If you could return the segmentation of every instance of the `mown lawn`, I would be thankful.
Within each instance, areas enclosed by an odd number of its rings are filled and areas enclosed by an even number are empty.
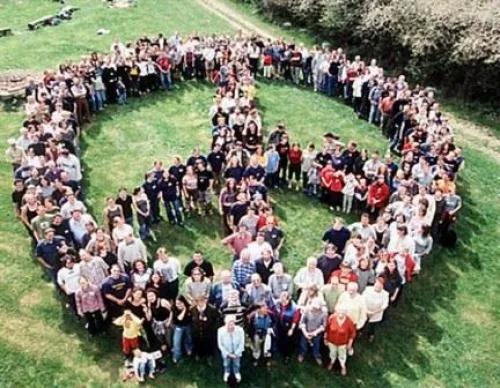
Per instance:
[[[403,302],[392,314],[372,347],[361,341],[350,363],[350,377],[341,379],[309,363],[278,365],[270,370],[243,365],[244,386],[324,387],[328,385],[355,386],[491,387],[500,385],[498,365],[500,306],[498,296],[500,215],[499,194],[499,164],[476,149],[465,149],[466,169],[460,177],[460,191],[466,201],[458,227],[460,242],[457,250],[438,249],[424,267],[423,274],[408,288]],[[11,168],[2,161],[0,168],[0,352],[0,386],[119,386],[120,351],[118,334],[89,342],[82,327],[63,310],[37,265],[32,262],[24,229],[13,215],[10,202]],[[88,129],[83,138],[87,201],[96,217],[100,217],[105,197],[122,185],[132,187],[140,182],[142,175],[154,159],[160,158],[168,162],[173,154],[187,156],[193,146],[200,145],[205,149],[210,137],[207,114],[213,87],[193,82],[181,86],[173,93],[156,95],[141,101],[131,100],[127,106],[108,109]],[[160,31],[189,33],[195,29],[204,32],[230,32],[231,28],[221,20],[199,8],[194,1],[164,0],[140,0],[138,8],[126,10],[106,10],[99,1],[80,0],[72,3],[83,7],[71,22],[32,33],[26,31],[0,41],[0,68],[44,68],[68,57],[76,57],[91,50],[108,48],[114,36],[129,38]],[[363,148],[385,150],[385,143],[375,128],[355,119],[350,109],[323,96],[282,84],[260,83],[258,95],[266,129],[283,119],[300,143],[319,142],[326,129],[338,132],[345,139],[356,138]],[[308,255],[319,252],[321,233],[332,218],[327,210],[297,194],[272,193],[287,236],[284,261],[295,271]],[[163,225],[158,228],[159,244],[165,245],[185,263],[194,248],[202,248],[219,269],[229,265],[228,254],[220,247],[221,227],[217,218],[207,220],[189,219],[185,232]],[[212,367],[188,361],[170,369],[156,384],[161,386],[220,386],[221,366]],[[57,3],[44,0],[8,1],[1,2],[0,17],[16,29],[23,27],[28,21],[58,8]],[[0,111],[0,144],[17,133],[23,115],[14,111]],[[109,27],[113,33],[104,37],[96,37],[95,29]]]

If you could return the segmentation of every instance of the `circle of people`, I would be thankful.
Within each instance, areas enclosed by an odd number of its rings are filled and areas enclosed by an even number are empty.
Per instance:
[[[218,346],[223,362],[223,379],[241,381],[240,360],[248,343],[254,363],[270,365],[272,356],[278,352],[288,361],[294,354],[301,363],[310,350],[315,361],[331,370],[338,359],[339,372],[345,376],[347,356],[353,354],[355,337],[365,331],[370,343],[388,308],[396,305],[406,284],[418,273],[434,243],[447,234],[463,203],[454,186],[457,173],[464,164],[460,149],[454,145],[450,126],[431,92],[419,86],[410,89],[403,76],[387,77],[373,59],[368,66],[357,56],[351,62],[341,49],[306,48],[300,44],[249,37],[162,36],[152,38],[145,37],[125,45],[116,39],[108,54],[93,53],[77,62],[67,61],[55,71],[47,70],[39,81],[31,80],[26,90],[25,119],[18,139],[10,139],[6,153],[15,177],[12,198],[14,210],[30,234],[36,257],[75,315],[84,319],[90,337],[100,333],[111,323],[122,327],[122,350],[126,357],[127,376],[142,381],[164,370],[169,353],[174,364],[187,356],[210,358]],[[126,103],[128,96],[144,96],[155,90],[170,91],[178,81],[195,78],[218,86],[209,112],[213,139],[208,155],[195,148],[185,163],[179,155],[168,168],[157,160],[141,185],[129,192],[121,187],[116,197],[108,197],[100,228],[83,203],[82,176],[78,143],[80,130],[107,104]],[[287,80],[345,100],[358,116],[380,126],[394,152],[402,154],[399,165],[387,154],[360,149],[354,141],[344,144],[336,133],[326,133],[320,150],[312,143],[302,149],[281,122],[272,130],[264,144],[262,119],[256,105],[255,76]],[[319,257],[310,257],[293,278],[279,256],[285,237],[273,209],[269,189],[296,190],[322,201],[333,211],[360,214],[360,221],[348,226],[339,216],[323,235],[324,251]],[[156,239],[151,226],[160,222],[162,204],[169,223],[183,227],[185,218],[212,215],[215,194],[226,237],[221,242],[230,252],[232,267],[221,271],[216,281],[213,266],[200,250],[193,253],[192,259],[184,266],[163,247],[158,249],[151,263],[143,240]],[[138,239],[133,232],[134,217],[138,226]],[[181,288],[180,279],[183,274],[187,278]]]

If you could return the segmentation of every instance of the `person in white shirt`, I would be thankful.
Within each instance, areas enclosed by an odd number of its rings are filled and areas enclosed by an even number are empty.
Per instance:
[[[370,223],[370,219],[368,213],[362,213],[360,222],[353,223],[349,226],[349,230],[354,234],[357,234],[361,236],[363,242],[366,242],[370,238],[376,239],[376,235],[374,230]]]
[[[219,350],[220,350],[223,361],[224,368],[223,381],[227,382],[231,373],[233,374],[238,384],[241,380],[240,367],[240,360],[245,347],[245,333],[242,327],[236,325],[236,317],[233,315],[229,315],[225,317],[225,325],[219,328],[217,334],[217,341]]]
[[[62,290],[65,294],[67,298],[67,307],[71,308],[76,315],[77,313],[75,295],[76,291],[80,288],[79,280],[80,282],[80,265],[77,263],[75,263],[73,257],[67,256],[64,262],[64,266],[58,271],[57,276],[57,284]]]
[[[372,342],[375,336],[376,326],[382,321],[384,312],[387,308],[389,304],[389,296],[388,292],[384,290],[384,282],[383,278],[377,278],[373,286],[368,286],[362,294],[366,305],[366,312],[368,320],[367,327],[368,338],[369,342]]]
[[[88,214],[82,214],[82,210],[76,207],[71,213],[71,217],[69,220],[69,228],[72,233],[74,241],[78,248],[84,248],[84,237],[87,232],[86,225],[90,223],[96,224],[92,217]]]
[[[357,330],[361,330],[365,324],[367,319],[367,310],[365,301],[363,296],[358,293],[358,284],[355,282],[349,282],[346,291],[340,295],[337,304],[337,309],[345,309],[348,315],[356,326]],[[354,352],[352,346],[347,353],[352,356]]]
[[[114,226],[112,234],[113,241],[117,247],[128,235],[133,234],[133,227],[125,223],[124,219],[118,216],[113,219]]]
[[[84,204],[76,198],[75,194],[71,191],[72,192],[67,192],[66,197],[67,201],[63,204],[60,210],[60,212],[63,218],[67,220],[67,219],[71,218],[72,212],[76,209],[80,210],[82,214],[86,214],[87,210]]]
[[[264,251],[267,250],[273,251],[273,250],[270,244],[264,240],[264,237],[262,233],[258,233],[255,241],[254,241],[249,244],[248,245],[246,249],[249,251],[250,255],[250,260],[255,263],[255,262],[261,258]]]
[[[294,282],[300,292],[307,292],[310,287],[315,286],[320,290],[324,284],[324,278],[323,274],[321,270],[317,268],[317,259],[314,257],[309,257],[307,260],[307,265],[299,270],[294,278]]]
[[[82,179],[82,175],[80,161],[74,154],[70,154],[67,149],[62,149],[61,154],[57,160],[57,165],[61,168],[68,173],[69,179],[76,182],[80,182]]]
[[[169,256],[167,251],[164,247],[160,247],[156,252],[156,256],[157,258],[153,265],[154,272],[160,274],[164,283],[165,289],[165,296],[167,300],[173,301],[177,297],[179,286],[179,276],[181,272],[181,268],[179,260],[177,258]]]

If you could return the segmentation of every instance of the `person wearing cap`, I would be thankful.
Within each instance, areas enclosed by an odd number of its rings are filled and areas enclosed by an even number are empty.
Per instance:
[[[347,374],[346,363],[348,350],[352,348],[353,342],[356,336],[356,326],[347,314],[347,310],[342,307],[338,307],[335,312],[328,319],[324,336],[324,341],[329,350],[330,361],[327,367],[328,371],[332,369],[336,360],[339,360],[341,371],[341,375],[344,376]]]
[[[222,357],[224,368],[223,381],[227,382],[231,374],[233,374],[237,382],[240,382],[242,378],[240,372],[240,362],[245,346],[245,334],[243,328],[236,325],[236,319],[234,315],[227,315],[224,320],[225,324],[217,330],[217,343]]]
[[[322,306],[319,300],[315,300],[311,306],[305,310],[301,317],[299,326],[300,332],[299,350],[298,361],[299,363],[303,362],[309,346],[312,346],[312,353],[318,365],[322,365],[322,361],[320,351],[320,347],[327,320],[327,315],[326,311]]]
[[[22,160],[26,158],[26,155],[24,149],[16,144],[16,140],[13,138],[9,138],[7,142],[8,143],[8,147],[5,152],[7,160],[12,166],[14,172],[21,166]]]

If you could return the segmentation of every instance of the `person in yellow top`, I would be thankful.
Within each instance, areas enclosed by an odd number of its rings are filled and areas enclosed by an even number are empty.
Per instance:
[[[141,336],[142,324],[143,320],[134,315],[130,310],[125,310],[123,315],[114,320],[115,325],[123,327],[122,340],[122,350],[126,357],[130,357],[134,349],[139,348],[139,337]]]

